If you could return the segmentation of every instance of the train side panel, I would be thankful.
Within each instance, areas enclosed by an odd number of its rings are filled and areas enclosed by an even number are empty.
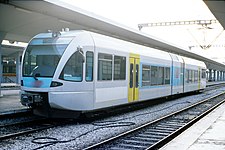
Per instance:
[[[129,53],[126,51],[128,50],[130,45],[125,42],[105,36],[102,36],[98,34],[93,33],[91,34],[94,40],[95,45],[94,70],[94,82],[95,80],[94,89],[94,109],[106,108],[107,107],[115,106],[128,103],[128,80],[127,76],[128,72]],[[117,72],[119,73],[121,70],[123,73],[122,77],[117,74]],[[126,49],[124,48],[124,44],[126,45]]]
[[[204,63],[197,60],[192,59],[184,57],[183,57],[185,64],[185,72],[184,87],[184,91],[187,92],[194,91],[198,91],[205,88],[206,86],[206,78],[201,75],[204,74],[206,69],[206,65]]]
[[[176,94],[180,94],[184,92],[184,84],[183,80],[184,80],[183,74],[184,70],[183,60],[182,57],[174,54],[170,54],[170,55],[172,59],[172,72],[171,70],[172,78],[172,93],[171,93],[172,95]]]
[[[172,61],[168,53],[157,53],[157,51],[153,51],[152,55],[150,52],[145,54],[141,56],[140,82],[140,100],[148,100],[160,97],[171,95],[171,71]]]

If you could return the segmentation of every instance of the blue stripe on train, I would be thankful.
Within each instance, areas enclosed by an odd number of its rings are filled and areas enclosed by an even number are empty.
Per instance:
[[[38,80],[36,80],[32,77],[24,77],[22,78],[24,86],[24,87],[39,88],[49,88],[52,81],[52,78],[37,77]]]

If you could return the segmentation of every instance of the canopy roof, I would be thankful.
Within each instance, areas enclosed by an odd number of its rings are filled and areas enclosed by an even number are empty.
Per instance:
[[[64,28],[68,28],[71,30],[82,29],[87,30],[117,38],[139,44],[155,48],[185,56],[204,61],[207,65],[208,69],[209,68],[220,70],[225,70],[225,65],[222,64],[196,54],[190,52],[186,49],[173,44],[162,40],[139,31],[130,28],[94,14],[83,10],[76,7],[60,1],[55,0],[33,1],[13,1],[9,0],[4,3],[0,3],[0,17],[1,21],[0,28],[0,33],[5,35],[4,39],[12,41],[20,41],[27,42],[35,35],[42,32],[46,32],[49,30],[60,31]]]

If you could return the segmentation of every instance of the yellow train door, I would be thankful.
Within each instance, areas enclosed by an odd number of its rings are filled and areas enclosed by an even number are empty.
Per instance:
[[[128,101],[131,102],[135,101],[139,99],[139,77],[140,61],[140,56],[135,54],[131,54],[129,60],[130,67],[129,68],[129,80],[128,97]]]
[[[202,68],[198,67],[198,88],[200,91],[201,87],[201,69]]]

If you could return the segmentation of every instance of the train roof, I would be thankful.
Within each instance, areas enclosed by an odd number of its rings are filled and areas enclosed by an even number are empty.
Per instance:
[[[185,64],[190,65],[194,65],[192,66],[196,65],[195,66],[197,65],[198,66],[206,69],[206,64],[204,62],[194,59],[182,56],[185,62]]]
[[[170,60],[171,60],[171,58],[170,53],[160,50],[153,48],[148,47],[143,45],[139,45],[131,42],[125,41],[115,38],[88,31],[82,30],[71,30],[73,31],[61,32],[60,33],[60,37],[75,37],[79,35],[90,36],[92,36],[93,39],[96,47],[107,48],[113,49],[116,51],[120,51],[124,52],[140,54],[140,55],[152,57],[161,59]],[[199,66],[206,67],[205,63],[201,61],[186,57],[182,56],[181,57],[185,59],[184,60],[186,64],[194,65],[198,64]],[[54,32],[51,32],[47,33],[41,33],[35,36],[34,38],[51,38]],[[180,55],[174,54],[171,55],[179,56]]]
[[[124,52],[131,53],[139,54],[143,56],[148,56],[156,58],[171,60],[171,58],[168,52],[167,52],[152,48],[141,45],[140,45],[126,41],[125,41],[107,36],[91,32],[89,32],[93,38],[96,47],[107,48],[112,48],[116,51],[120,51]]]

